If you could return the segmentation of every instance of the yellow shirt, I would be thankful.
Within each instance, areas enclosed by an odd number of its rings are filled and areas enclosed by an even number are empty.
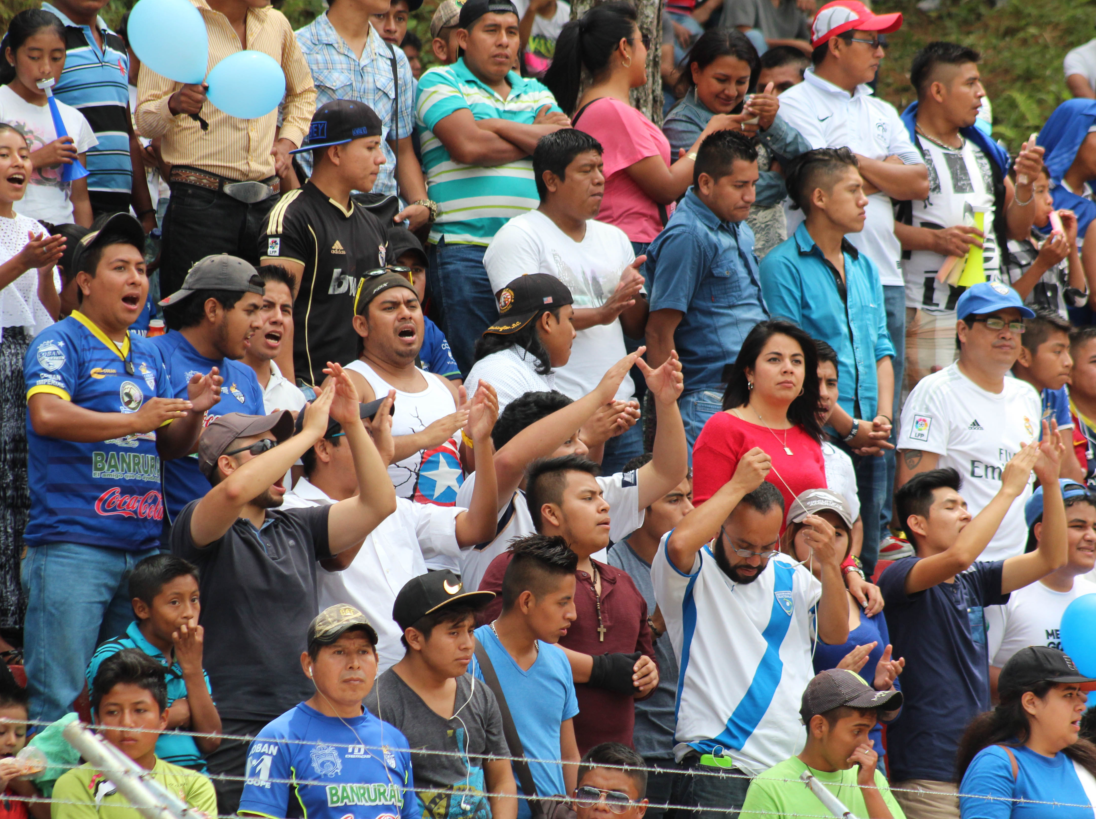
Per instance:
[[[143,817],[104,775],[86,763],[65,773],[57,780],[52,797],[56,801],[51,804],[51,819],[143,819]],[[202,773],[177,766],[158,758],[152,770],[152,777],[169,791],[184,800],[187,805],[211,817],[217,816],[216,795],[211,781]]]
[[[146,138],[162,137],[162,155],[169,164],[196,167],[234,180],[247,181],[263,180],[273,176],[275,165],[270,153],[276,138],[286,138],[299,147],[308,131],[315,108],[316,94],[308,66],[288,21],[282,13],[268,6],[248,11],[246,17],[246,48],[268,54],[282,66],[286,79],[286,95],[281,108],[253,121],[230,117],[207,101],[200,114],[209,124],[209,131],[203,131],[199,123],[186,114],[172,115],[168,106],[169,98],[182,86],[141,65],[138,84],[138,105],[135,116],[138,132]],[[223,59],[244,49],[227,16],[211,8],[205,0],[189,0],[200,10],[210,39],[207,72]],[[278,127],[279,109],[283,117],[282,126]]]

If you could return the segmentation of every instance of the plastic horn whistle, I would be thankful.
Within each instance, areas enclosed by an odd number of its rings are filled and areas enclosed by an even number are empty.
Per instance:
[[[1065,233],[1061,218],[1058,211],[1051,211],[1049,215],[1049,219],[1052,230],[1051,233],[1063,234]]]
[[[967,287],[986,281],[983,244],[976,244],[971,246],[966,258],[966,262],[959,277],[958,286]],[[985,220],[986,210],[979,208],[974,208],[973,217],[974,226],[985,235]]]
[[[54,78],[49,78],[37,82],[39,89],[45,92],[53,121],[57,139],[68,136],[58,104],[52,92],[52,88],[55,82]],[[61,182],[68,183],[86,177],[89,173],[77,157],[71,164],[62,165]]]
[[[1017,178],[1017,183],[1020,185],[1027,185],[1030,181],[1026,174],[1019,174]],[[1032,133],[1026,145],[1029,147],[1035,146],[1038,135],[1038,133]]]

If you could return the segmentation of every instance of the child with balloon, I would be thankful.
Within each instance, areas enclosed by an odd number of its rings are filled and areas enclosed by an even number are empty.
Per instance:
[[[86,149],[99,144],[92,129],[80,111],[54,100],[63,128],[59,128],[51,109],[47,90],[38,84],[57,83],[64,67],[66,54],[64,25],[53,13],[29,8],[12,19],[2,44],[3,59],[0,64],[0,120],[13,126],[25,137],[30,149],[31,174],[25,195],[15,208],[20,214],[54,224],[76,223],[89,228],[93,218],[86,178],[73,178],[66,168],[76,162],[84,165]]]

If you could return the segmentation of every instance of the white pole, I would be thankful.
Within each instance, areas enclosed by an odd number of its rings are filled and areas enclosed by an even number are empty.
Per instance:
[[[853,813],[818,780],[808,771],[802,771],[800,778],[829,811],[838,819],[856,819]]]

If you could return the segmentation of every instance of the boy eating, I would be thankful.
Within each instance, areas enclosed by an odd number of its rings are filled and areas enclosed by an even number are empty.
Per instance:
[[[211,696],[208,677],[202,668],[203,627],[198,624],[200,605],[197,569],[187,561],[168,553],[158,553],[139,562],[129,578],[129,590],[136,619],[127,629],[126,634],[103,643],[94,654],[86,672],[90,691],[102,663],[124,649],[136,649],[165,667],[167,692],[168,730],[160,736],[155,748],[159,757],[172,764],[205,772],[207,766],[203,755],[216,749],[221,741],[216,738],[196,738],[175,732],[179,729],[202,734],[220,734],[221,720]]]
[[[877,721],[879,712],[898,709],[902,703],[901,691],[876,691],[855,673],[842,669],[829,669],[815,676],[804,691],[800,713],[807,730],[807,742],[803,751],[765,771],[750,784],[742,811],[745,816],[822,816],[831,813],[818,797],[799,781],[805,771],[820,782],[855,816],[869,816],[875,819],[904,819],[904,814],[890,792],[886,779],[876,768],[878,758],[868,734]]]

